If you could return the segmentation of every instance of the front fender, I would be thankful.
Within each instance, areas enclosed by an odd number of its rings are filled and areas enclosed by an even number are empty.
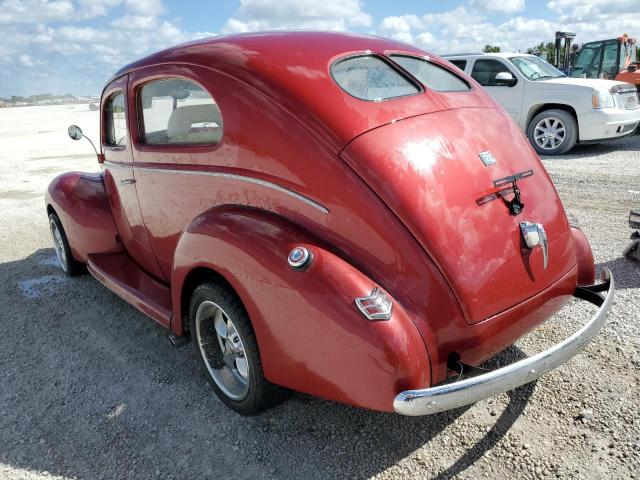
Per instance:
[[[60,175],[51,182],[45,195],[46,206],[48,214],[52,208],[60,219],[70,245],[73,256],[77,260],[86,263],[88,254],[112,252],[121,250],[121,246],[117,238],[117,233],[106,191],[100,173],[69,172]]]
[[[257,338],[265,377],[272,382],[296,390],[329,399],[377,410],[392,411],[394,395],[403,390],[431,384],[428,356],[420,334],[407,314],[395,300],[392,319],[374,322],[365,319],[354,304],[354,297],[368,295],[376,284],[347,261],[337,255],[310,234],[280,217],[258,210],[243,209],[225,210],[213,209],[199,216],[182,235],[177,245],[172,276],[172,290],[174,310],[172,329],[177,333],[182,333],[182,318],[188,313],[181,311],[183,285],[189,273],[199,267],[207,267],[222,275],[236,291],[247,309]],[[296,245],[304,245],[312,252],[313,262],[305,271],[293,270],[287,263],[288,252]]]

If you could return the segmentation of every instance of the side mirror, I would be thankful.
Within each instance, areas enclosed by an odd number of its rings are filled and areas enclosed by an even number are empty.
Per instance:
[[[104,160],[103,155],[99,154],[94,144],[89,138],[84,135],[80,127],[76,125],[72,125],[68,127],[68,133],[69,137],[73,140],[79,140],[83,137],[87,139],[92,146],[97,157],[99,163],[103,164]]]
[[[79,140],[83,137],[83,133],[80,127],[76,125],[72,125],[68,127],[68,133],[69,137],[73,140]]]
[[[510,72],[504,71],[496,74],[495,79],[495,86],[506,86],[511,87],[517,84],[517,79]]]

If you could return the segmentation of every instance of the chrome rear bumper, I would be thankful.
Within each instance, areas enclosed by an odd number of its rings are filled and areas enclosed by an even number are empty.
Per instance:
[[[534,380],[569,360],[590,342],[598,333],[608,315],[609,310],[613,302],[615,287],[614,281],[609,270],[605,268],[603,274],[603,283],[587,287],[578,287],[574,293],[575,297],[599,306],[597,313],[581,328],[571,336],[547,350],[499,369],[460,381],[424,389],[403,391],[396,396],[393,404],[395,412],[405,415],[414,416],[433,414],[471,404],[499,393],[509,391]],[[600,292],[604,292],[604,296]]]

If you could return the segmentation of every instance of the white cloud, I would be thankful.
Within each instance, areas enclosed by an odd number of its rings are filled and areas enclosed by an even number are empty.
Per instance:
[[[65,19],[72,15],[74,11],[74,6],[71,1],[63,0],[50,1],[44,0],[5,0],[0,3],[0,24],[21,23],[40,22],[44,21]]]
[[[470,6],[481,11],[486,11],[504,13],[512,13],[522,11],[525,7],[525,0],[470,0]]]
[[[26,67],[30,67],[34,66],[34,64],[30,56],[26,54],[23,54],[19,56],[19,60],[20,64]]]
[[[223,28],[223,33],[231,33],[266,30],[284,29],[346,30],[350,27],[369,27],[372,23],[371,16],[362,10],[362,2],[358,0],[240,0],[240,6],[234,16],[228,20]]]
[[[617,37],[627,30],[631,33],[636,32],[638,28],[636,6],[634,2],[613,2],[601,0],[594,0],[588,3],[583,0],[550,0],[547,5],[556,15],[557,20],[548,20],[520,15],[496,22],[495,12],[496,8],[502,6],[501,12],[505,13],[512,9],[520,8],[525,2],[505,0],[492,0],[480,3],[479,0],[469,0],[468,6],[463,5],[444,12],[385,17],[379,24],[379,31],[386,36],[415,44],[428,51],[439,54],[481,50],[486,44],[497,45],[504,51],[523,51],[540,43],[553,41],[555,32],[559,30],[576,32],[578,43],[594,40]]]
[[[127,14],[112,21],[111,25],[116,28],[127,30],[147,30],[157,28],[159,22],[158,17],[147,15]]]
[[[11,73],[13,80],[10,84],[0,84],[4,94],[73,91],[85,93],[97,93],[107,79],[120,67],[154,51],[197,38],[216,35],[211,32],[188,33],[179,28],[177,21],[165,19],[163,14],[165,8],[161,0],[95,0],[90,1],[0,0],[0,23],[4,38],[0,45],[0,70]],[[107,17],[96,26],[90,26],[81,19]]]

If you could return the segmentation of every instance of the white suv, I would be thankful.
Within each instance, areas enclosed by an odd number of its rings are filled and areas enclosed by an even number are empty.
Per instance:
[[[567,153],[576,143],[592,143],[624,136],[633,133],[640,122],[640,111],[638,93],[634,85],[617,81],[576,78],[569,78],[545,61],[533,55],[514,53],[479,54],[444,55],[443,57],[472,77],[485,88],[494,98],[513,118],[527,135],[532,145],[539,154],[550,155]]]

